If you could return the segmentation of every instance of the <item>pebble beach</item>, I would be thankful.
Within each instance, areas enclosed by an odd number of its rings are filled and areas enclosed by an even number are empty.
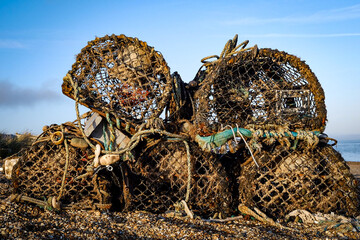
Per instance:
[[[305,224],[300,222],[290,221],[277,222],[276,226],[261,222],[248,215],[241,215],[231,219],[221,220],[203,219],[199,216],[191,219],[184,214],[170,212],[162,214],[154,214],[147,212],[128,212],[69,210],[56,211],[44,209],[35,205],[9,202],[9,196],[11,192],[10,182],[0,173],[0,239],[279,239],[360,239],[359,229],[350,224],[325,225],[321,224]],[[360,163],[349,163],[351,170],[355,176],[359,177],[360,169]]]

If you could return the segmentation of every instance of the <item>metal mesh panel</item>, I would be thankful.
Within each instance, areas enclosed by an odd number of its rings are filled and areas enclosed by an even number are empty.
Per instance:
[[[135,163],[129,163],[132,173],[135,179],[132,191],[133,197],[133,208],[153,211],[158,212],[171,209],[176,202],[186,198],[188,179],[188,170],[187,153],[186,148],[183,142],[174,142],[162,141],[157,144],[143,151]],[[190,143],[190,151],[191,173],[190,178],[189,205],[195,213],[207,214],[217,212],[227,213],[231,199],[225,172],[220,163],[213,154],[202,152],[195,144]]]
[[[256,206],[261,210],[273,217],[279,218],[284,216],[291,211],[297,209],[304,209],[312,212],[333,213],[356,217],[359,213],[359,192],[357,186],[357,182],[351,174],[347,165],[339,153],[335,151],[332,147],[327,145],[310,150],[305,150],[300,148],[296,150],[287,150],[280,146],[275,147],[258,155],[257,160],[260,166],[258,169],[252,162],[243,168],[239,180],[239,186],[240,202],[252,207]]]
[[[169,69],[161,54],[157,52],[145,42],[140,41],[136,38],[132,38],[121,35],[119,36],[114,35],[101,38],[97,38],[89,43],[77,56],[76,61],[69,72],[71,79],[78,88],[78,93],[77,100],[82,104],[90,108],[103,114],[112,113],[117,117],[136,123],[141,122],[151,117],[156,117],[160,115],[163,110],[168,99],[172,84]],[[65,76],[62,88],[64,94],[74,99],[74,87],[69,78]]]
[[[218,131],[221,126],[238,124],[244,127],[250,124],[265,124],[290,125],[290,130],[298,128],[306,130],[323,130],[325,126],[326,113],[323,90],[316,77],[305,63],[296,57],[277,50],[265,49],[260,49],[255,58],[253,51],[243,51],[234,56],[225,58],[209,68],[202,73],[204,79],[200,84],[200,88],[195,95],[196,119],[199,134],[207,135]]]
[[[93,161],[90,157],[92,154],[91,148],[82,149],[68,145],[68,153],[66,149],[64,142],[60,143],[56,142],[56,144],[50,139],[55,133],[60,131],[60,126],[55,126],[43,133],[39,140],[28,149],[23,154],[14,168],[13,181],[14,191],[20,194],[24,194],[29,197],[42,200],[52,197],[58,197],[60,194],[60,200],[63,204],[73,208],[100,208],[110,203],[109,182],[106,178],[97,174],[83,175],[89,173],[87,167],[91,165]],[[64,138],[70,138],[75,136],[69,134]],[[65,173],[65,180],[63,185],[62,181]],[[67,128],[73,128],[67,124]],[[77,178],[84,175],[86,177]]]

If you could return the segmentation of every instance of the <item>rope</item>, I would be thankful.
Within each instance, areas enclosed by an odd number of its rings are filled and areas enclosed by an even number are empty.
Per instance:
[[[120,120],[116,115],[116,127],[119,129],[121,129],[121,125]]]
[[[319,140],[319,138],[314,135],[314,133],[308,131],[298,130],[297,129],[298,136],[297,134],[296,139],[303,140],[307,143],[307,147],[308,149],[312,149],[318,144]]]
[[[108,151],[109,150],[107,142],[106,129],[106,124],[103,124],[103,131],[104,145],[105,151]]]
[[[230,125],[226,125],[225,128],[225,130],[228,126],[232,131],[235,143],[238,144],[236,137],[235,131],[234,130]]]
[[[251,149],[247,143],[245,139],[239,130],[239,128],[237,125],[237,132],[240,136],[244,142],[250,153],[253,160],[259,169],[259,166],[257,162],[258,161],[256,161]]]
[[[115,136],[114,131],[113,124],[110,118],[110,114],[108,113],[106,113],[106,118],[108,122],[109,126],[110,138],[109,147],[109,151],[113,151],[113,147],[115,142]]]
[[[182,142],[185,144],[187,155],[188,174],[187,184],[187,188],[185,198],[185,202],[188,202],[189,200],[191,188],[191,160],[190,149],[188,143],[185,141]]]
[[[168,132],[164,130],[157,129],[141,130],[145,124],[145,123],[140,126],[140,127],[138,132],[132,136],[132,137],[126,146],[126,147],[118,151],[112,151],[102,150],[101,153],[106,154],[115,154],[113,155],[119,154],[117,155],[127,154],[127,156],[132,156],[131,151],[138,145],[142,138],[150,135],[157,134],[164,135],[170,138],[173,138],[178,140],[182,140],[184,141],[188,139],[189,137],[184,135],[174,134]]]
[[[87,137],[82,127],[81,126],[81,121],[78,103],[79,101],[78,93],[78,89],[77,82],[74,83],[70,74],[67,74],[64,79],[64,81],[66,77],[70,82],[74,90],[74,93],[75,107],[78,123],[78,128],[79,128],[81,132],[83,137],[85,140],[89,145],[92,149],[95,149],[95,147],[90,141]]]
[[[57,201],[61,201],[60,200],[62,196],[65,185],[66,174],[67,174],[69,162],[69,150],[68,146],[67,139],[65,139],[64,142],[66,153],[66,160],[64,172],[62,179],[62,181],[59,194],[57,198]],[[63,126],[61,124],[61,129],[63,133],[64,131]]]
[[[212,135],[202,137],[199,135],[194,136],[195,140],[202,149],[206,151],[211,151],[215,148],[221,147],[222,148],[228,144],[228,140],[233,138],[236,144],[236,137],[244,137],[251,138],[250,143],[245,142],[248,148],[254,149],[261,152],[262,146],[261,141],[268,145],[274,144],[276,140],[284,147],[288,149],[295,149],[298,141],[300,140],[306,142],[306,149],[312,149],[316,147],[319,142],[319,136],[320,132],[316,131],[297,130],[294,132],[290,131],[287,126],[283,127],[276,125],[271,124],[263,125],[247,125],[246,128],[239,128],[236,123],[236,132],[238,135],[235,134],[234,128],[228,125],[224,128],[230,128],[230,130],[224,130],[223,131],[224,127],[221,128],[222,131],[216,133]],[[294,141],[294,145],[295,146],[291,147],[290,139]]]
[[[183,206],[184,210],[190,219],[193,219],[194,217],[194,215],[189,208],[186,201],[183,200],[180,202]]]
[[[236,46],[238,39],[238,35],[236,34],[233,39],[228,40],[228,41],[225,45],[220,55],[221,56],[216,55],[212,55],[201,59],[202,64],[204,65],[200,68],[204,67],[208,67],[214,65],[218,62],[223,60],[224,59],[240,53],[246,51],[252,50],[254,53],[254,57],[257,55],[258,49],[257,45],[252,46],[254,47],[245,48],[249,42],[249,40],[246,40]],[[216,58],[216,60],[211,61],[207,61],[212,58]]]
[[[172,134],[168,132],[162,130],[156,129],[141,131],[144,124],[142,124],[138,132],[134,134],[125,148],[119,151],[113,151],[113,144],[115,141],[115,136],[112,122],[110,118],[110,113],[106,113],[106,118],[109,124],[110,138],[109,148],[107,148],[107,144],[105,144],[105,151],[102,151],[102,153],[107,154],[109,153],[114,154],[121,154],[128,153],[136,147],[140,141],[142,137],[156,133],[161,135],[165,135],[169,137],[184,139],[186,139],[189,137],[182,135]],[[67,73],[66,77],[70,82],[74,90],[75,107],[79,128],[83,137],[90,147],[95,150],[95,147],[90,141],[85,134],[83,129],[81,126],[81,121],[78,104],[79,100],[78,91],[79,91],[77,83],[73,81],[71,76]],[[116,126],[120,129],[120,119],[116,118]],[[125,130],[130,126],[128,123]]]

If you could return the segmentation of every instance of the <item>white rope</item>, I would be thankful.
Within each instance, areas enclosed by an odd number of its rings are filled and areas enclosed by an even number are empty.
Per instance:
[[[236,139],[236,135],[234,130],[233,127],[229,126],[231,125],[227,125],[222,129],[226,129],[228,127],[231,129],[233,134],[235,143],[238,144],[237,140]]]
[[[236,123],[237,131],[237,132],[240,136],[244,142],[250,153],[253,160],[259,169],[259,166],[257,162],[258,161],[256,161],[251,149],[247,143],[245,139],[239,130],[239,128],[237,124]]]

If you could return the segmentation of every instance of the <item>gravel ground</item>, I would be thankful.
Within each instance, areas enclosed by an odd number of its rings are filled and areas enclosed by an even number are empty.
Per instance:
[[[293,222],[281,223],[283,227],[271,226],[252,219],[250,216],[244,216],[240,219],[220,223],[202,219],[190,219],[185,216],[178,216],[173,213],[161,214],[153,214],[146,212],[135,212],[85,211],[62,211],[58,212],[46,210],[37,206],[23,203],[12,203],[8,201],[9,191],[9,182],[0,175],[0,239],[278,239],[360,239],[360,234],[354,229],[328,229],[318,225],[307,225]]]
[[[2,239],[117,239],[226,239],[334,239],[350,237],[358,240],[360,236],[352,232],[348,234],[339,235],[330,231],[321,231],[309,228],[300,224],[291,226],[294,230],[283,229],[262,224],[257,221],[242,219],[225,223],[218,223],[201,220],[191,220],[184,217],[170,217],[142,212],[122,213],[90,211],[69,211],[57,213],[50,211],[45,211],[39,208],[21,204],[8,203],[1,206],[0,229]]]

